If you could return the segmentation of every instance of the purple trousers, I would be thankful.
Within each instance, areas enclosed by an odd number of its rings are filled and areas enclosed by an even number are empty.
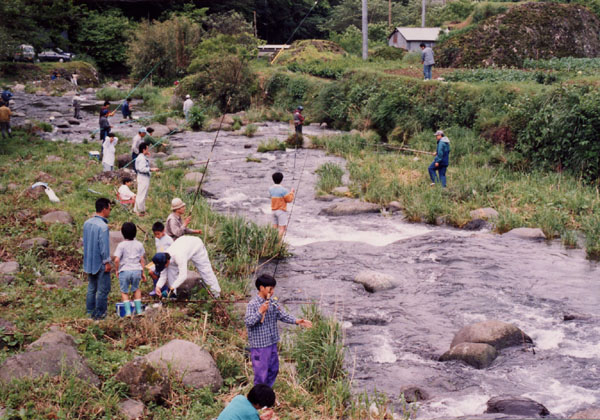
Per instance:
[[[250,351],[251,360],[254,372],[254,385],[261,384],[265,384],[272,388],[279,371],[279,363],[277,345],[276,343],[270,346],[262,348],[251,348]]]

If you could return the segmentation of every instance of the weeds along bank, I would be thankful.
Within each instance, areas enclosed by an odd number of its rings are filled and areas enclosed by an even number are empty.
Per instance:
[[[146,408],[154,419],[213,418],[234,395],[249,392],[252,369],[245,356],[246,335],[242,312],[234,304],[196,303],[185,305],[169,305],[152,319],[120,320],[113,316],[94,324],[85,315],[86,282],[81,272],[82,251],[80,243],[83,223],[92,213],[97,193],[114,199],[118,181],[102,182],[95,179],[101,170],[100,164],[87,158],[91,145],[43,141],[23,131],[15,130],[13,139],[0,143],[0,254],[3,261],[16,260],[22,268],[12,281],[0,281],[0,302],[3,318],[15,324],[17,331],[13,334],[0,329],[0,362],[20,352],[54,324],[75,337],[78,350],[101,381],[101,385],[94,386],[68,375],[34,380],[18,380],[9,384],[0,383],[1,405],[20,418],[43,418],[80,419],[119,418],[118,403],[129,396],[127,387],[115,379],[116,372],[134,357],[144,355],[175,338],[187,340],[203,345],[213,356],[225,383],[218,392],[191,389],[176,381],[172,382],[168,391],[169,398],[162,404],[149,403]],[[341,418],[350,399],[349,383],[341,366],[343,355],[341,333],[337,323],[322,317],[316,308],[308,306],[305,315],[314,321],[315,327],[307,331],[289,333],[283,346],[281,374],[275,388],[281,406],[276,411],[281,419],[304,418]],[[277,232],[268,227],[260,227],[241,218],[230,218],[213,212],[201,197],[193,208],[194,226],[202,229],[204,241],[225,296],[233,301],[246,299],[247,293],[255,293],[249,278],[259,258],[267,258],[284,251],[277,244]],[[174,195],[190,201],[189,184],[183,180],[184,168],[162,168],[161,174],[152,178],[148,203],[148,215],[141,220],[120,206],[115,206],[109,218],[110,230],[119,230],[124,221],[133,221],[139,227],[137,239],[143,242],[148,253],[154,249],[150,226],[157,220],[164,220],[170,211],[169,205]],[[37,180],[48,182],[62,202],[52,204],[44,194],[38,198],[26,191]],[[66,210],[74,219],[74,223],[46,225],[40,217],[51,210]],[[81,280],[62,289],[58,277],[65,269]],[[21,248],[24,241],[35,237],[48,239],[47,247]],[[129,140],[118,134],[119,140],[117,153],[129,152]],[[113,279],[109,308],[121,300]],[[206,299],[206,292],[198,292],[192,299]],[[352,418],[361,418],[361,408],[357,407]]]

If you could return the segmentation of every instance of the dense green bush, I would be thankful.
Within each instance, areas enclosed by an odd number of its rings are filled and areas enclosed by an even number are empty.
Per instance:
[[[208,116],[205,110],[199,106],[193,105],[189,112],[188,119],[188,123],[190,127],[194,130],[201,130],[204,126],[207,120]]]
[[[555,58],[544,60],[538,60],[526,59],[523,63],[523,68],[530,69],[552,70],[567,71],[576,71],[597,72],[600,68],[600,58],[586,58],[564,57],[562,58]]]
[[[473,22],[477,23],[490,17],[503,13],[509,9],[506,5],[488,2],[484,2],[476,4],[473,14]]]
[[[370,58],[376,59],[387,60],[402,60],[405,55],[404,49],[387,46],[382,46],[373,50],[370,54]]]
[[[483,68],[473,69],[457,70],[444,76],[447,81],[462,82],[517,82],[534,81],[543,84],[550,84],[556,82],[559,78],[554,74],[540,71],[534,72],[515,69]]]

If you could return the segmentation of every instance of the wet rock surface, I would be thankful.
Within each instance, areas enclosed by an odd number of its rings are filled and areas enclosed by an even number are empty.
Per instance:
[[[486,413],[500,413],[520,416],[523,418],[542,418],[547,417],[551,414],[546,407],[539,403],[529,398],[521,397],[500,396],[490,399],[487,403],[487,408]]]
[[[488,344],[494,347],[498,350],[512,346],[527,344],[531,344],[532,340],[530,337],[513,324],[503,322],[494,320],[490,320],[473,324],[465,327],[458,332],[452,341],[451,348],[462,343],[483,343]]]
[[[454,346],[440,357],[440,361],[460,360],[477,369],[482,369],[490,366],[497,356],[497,350],[489,344],[465,342],[467,343],[461,343]]]
[[[515,228],[504,234],[503,236],[513,237],[522,239],[535,240],[542,240],[546,239],[546,237],[540,228]]]
[[[365,290],[371,293],[390,289],[394,287],[394,281],[393,277],[387,274],[371,271],[362,271],[357,274],[354,279],[354,282],[364,285]]]

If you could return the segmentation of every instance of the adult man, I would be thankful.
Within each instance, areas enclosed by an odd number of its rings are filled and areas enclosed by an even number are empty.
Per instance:
[[[432,68],[435,63],[433,51],[430,47],[426,47],[425,43],[421,43],[420,46],[422,52],[421,56],[423,67],[424,80],[431,80],[432,76]]]
[[[167,250],[165,253],[157,253],[152,260],[155,265],[155,272],[161,274],[154,290],[157,295],[161,295],[161,288],[167,283],[171,292],[176,294],[176,289],[187,279],[188,273],[188,263],[192,262],[195,267],[198,271],[204,283],[209,287],[212,294],[217,299],[220,295],[221,289],[217,279],[212,269],[205,246],[200,238],[186,235],[176,240]]]
[[[0,131],[3,139],[7,137],[11,137],[10,126],[11,111],[8,107],[4,102],[0,101]]]
[[[1,94],[1,98],[5,105],[10,108],[10,101],[13,96],[12,92],[10,92],[10,88],[9,87],[5,87]]]
[[[191,99],[190,94],[186,95],[186,99],[183,104],[183,110],[185,117],[186,121],[188,121],[189,115],[189,113],[194,104],[194,103]]]
[[[191,216],[189,216],[184,219],[181,218],[185,214],[186,204],[179,198],[174,198],[172,201],[171,208],[172,212],[168,217],[166,221],[165,231],[168,236],[175,240],[184,235],[189,234],[200,234],[203,232],[199,229],[191,229],[187,227],[191,220]]]
[[[123,103],[121,107],[121,109],[122,115],[124,120],[128,119],[132,120],[132,114],[130,106],[131,100],[131,98],[127,98]]]
[[[143,142],[147,132],[145,128],[144,129],[143,127],[138,130],[138,134],[135,135],[132,140],[131,152],[132,154],[132,161],[135,161],[140,153],[139,148],[140,144]]]
[[[303,123],[305,119],[303,115],[302,116],[303,106],[298,106],[296,110],[294,111],[293,116],[296,134],[301,135],[302,135],[302,129]]]
[[[100,133],[100,137],[102,144],[103,144],[107,134],[110,132],[111,126],[109,121],[108,118],[110,114],[108,110],[109,109],[103,109],[100,114],[99,123]]]
[[[140,152],[135,161],[135,170],[137,173],[137,185],[138,189],[134,208],[134,212],[140,216],[145,216],[145,209],[146,211],[145,203],[149,188],[150,182],[150,176],[151,172],[158,171],[158,168],[150,168],[150,164],[147,158],[151,154],[147,143],[143,142],[139,146],[139,152]]]
[[[443,130],[438,130],[435,134],[437,141],[437,154],[428,169],[431,180],[432,181],[431,186],[435,185],[437,177],[436,171],[438,172],[442,187],[446,188],[446,171],[449,163],[450,143],[449,139],[444,134]]]
[[[107,300],[111,287],[111,280],[110,275],[111,267],[108,220],[111,210],[111,205],[109,200],[105,198],[100,198],[95,203],[96,215],[85,222],[83,226],[83,240],[84,256],[83,267],[84,271],[88,276],[88,287],[86,299],[86,311],[89,316],[94,319],[101,319],[106,316],[107,304]]]
[[[72,103],[74,110],[74,118],[77,119],[81,119],[80,113],[81,107],[82,97],[77,94],[73,97]]]

